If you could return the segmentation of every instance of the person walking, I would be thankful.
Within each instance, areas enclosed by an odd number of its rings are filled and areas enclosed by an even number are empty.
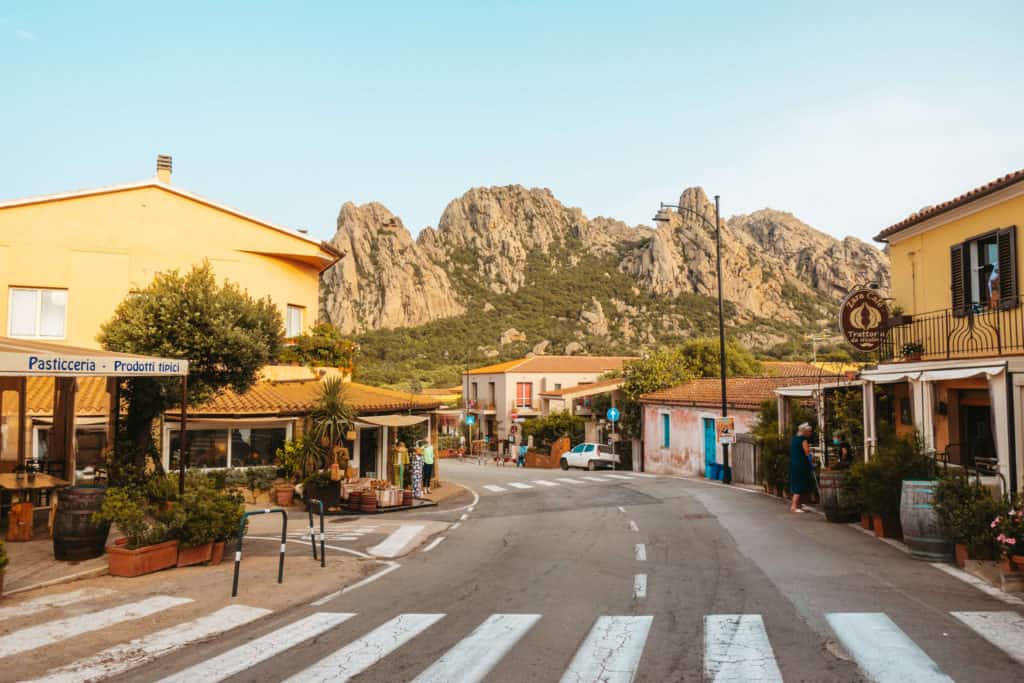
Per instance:
[[[525,468],[525,464],[527,451],[527,446],[524,442],[519,447],[518,452],[517,467],[521,467]]]
[[[420,449],[416,448],[411,456],[411,480],[414,498],[419,499],[423,497],[423,486],[424,460]]]
[[[796,513],[804,513],[801,501],[801,496],[810,493],[812,489],[812,480],[810,450],[810,438],[812,429],[809,423],[803,423],[798,427],[797,434],[791,439],[789,472],[790,476],[790,490],[792,494],[790,511]]]
[[[431,487],[433,479],[435,452],[429,438],[425,442],[422,449],[423,463],[423,472],[424,486],[426,494],[429,495],[433,492]]]

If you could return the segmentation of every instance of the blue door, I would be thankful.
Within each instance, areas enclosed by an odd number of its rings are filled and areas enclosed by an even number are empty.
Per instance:
[[[705,470],[705,476],[710,479],[713,478],[712,469],[711,465],[717,463],[717,447],[716,440],[715,423],[713,419],[703,418],[704,438]]]

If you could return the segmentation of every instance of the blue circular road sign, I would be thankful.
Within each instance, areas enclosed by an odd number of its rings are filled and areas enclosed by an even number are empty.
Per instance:
[[[607,410],[606,416],[609,421],[613,422],[617,422],[620,417],[620,412],[616,407],[612,407]]]

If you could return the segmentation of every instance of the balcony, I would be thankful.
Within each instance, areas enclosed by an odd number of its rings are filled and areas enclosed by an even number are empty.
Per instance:
[[[879,351],[880,361],[959,359],[1015,353],[1024,353],[1024,308],[1018,298],[1014,307],[1006,307],[1007,301],[997,308],[974,307],[962,313],[949,309],[910,316],[900,316],[892,319],[884,342]]]

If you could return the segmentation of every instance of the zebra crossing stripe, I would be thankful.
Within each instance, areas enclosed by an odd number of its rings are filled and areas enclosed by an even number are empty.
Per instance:
[[[523,483],[513,482],[508,485],[518,489],[531,489],[532,486]]]
[[[635,544],[635,557],[636,561],[646,561],[647,557],[646,548],[646,544]]]
[[[783,683],[782,675],[777,665],[774,653],[767,635],[761,615],[743,614],[726,615],[707,615],[704,619],[704,679],[708,681],[740,681],[766,683]]]
[[[882,613],[828,613],[826,619],[844,647],[853,657],[870,680],[882,683],[901,681],[914,681],[918,683],[952,683],[952,679],[945,675],[938,667],[888,616]]]
[[[103,629],[123,622],[137,619],[178,606],[192,602],[192,599],[167,596],[155,596],[137,602],[120,605],[99,611],[49,622],[15,631],[0,639],[0,657],[6,657],[57,643],[82,634]]]
[[[606,616],[598,618],[561,679],[561,683],[579,683],[583,681],[593,681],[603,683],[631,683],[636,674],[653,618],[649,616]]]
[[[579,484],[584,483],[579,480],[566,477],[558,478],[556,481],[574,484]]]
[[[287,679],[287,683],[327,682],[342,683],[366,670],[444,617],[444,614],[403,614],[391,620],[301,672]]]
[[[585,480],[590,481],[605,483],[605,481],[603,478],[595,476],[581,476],[581,479]]]
[[[43,596],[19,603],[15,606],[0,608],[0,620],[12,617],[38,613],[43,610],[67,606],[89,600],[94,600],[112,595],[113,591],[108,589],[98,588],[89,590],[81,589],[59,594]]]
[[[483,680],[493,668],[542,616],[538,614],[496,614],[488,618],[467,637],[457,644],[425,671],[415,678],[413,683],[448,683],[452,681],[463,683],[477,683]]]
[[[1007,611],[998,611],[994,612],[952,612],[951,614],[1020,664],[1024,665],[1024,618],[1015,612]]]
[[[47,673],[40,681],[48,683],[73,683],[102,680],[135,668],[180,649],[192,643],[220,634],[269,614],[271,610],[240,605],[231,605],[208,615],[155,632],[112,647],[86,658]]]
[[[496,485],[484,485],[483,488],[489,491],[497,493],[506,491],[506,489],[500,486]]]
[[[627,480],[631,480],[635,477],[625,475],[615,474],[606,474],[604,478],[611,479]]]
[[[544,486],[551,487],[559,486],[559,484],[550,481],[542,480],[533,480],[532,483],[537,484]]]
[[[209,660],[202,662],[164,679],[159,683],[193,683],[198,680],[207,683],[217,683],[253,667],[301,643],[320,635],[356,615],[351,613],[326,613],[320,612],[305,617],[289,625],[226,652]]]
[[[633,595],[634,599],[642,599],[646,597],[647,591],[647,574],[638,574],[634,576],[634,584]]]

